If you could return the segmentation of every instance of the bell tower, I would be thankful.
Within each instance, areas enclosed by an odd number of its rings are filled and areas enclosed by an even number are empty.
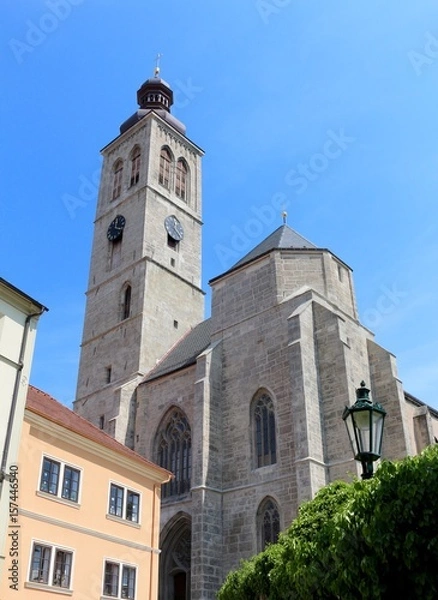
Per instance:
[[[139,109],[121,125],[119,135],[102,149],[103,163],[96,214],[76,399],[74,410],[128,446],[133,445],[137,385],[145,375],[179,338],[204,318],[204,295],[201,289],[201,166],[202,150],[187,137],[185,126],[170,113],[174,93],[162,78],[158,66],[153,77],[147,80],[137,92]]]

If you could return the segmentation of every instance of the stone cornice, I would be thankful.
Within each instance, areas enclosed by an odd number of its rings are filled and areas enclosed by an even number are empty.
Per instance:
[[[160,554],[161,551],[157,548],[153,548],[147,545],[140,544],[133,542],[126,538],[122,538],[110,535],[103,532],[92,529],[62,520],[56,519],[50,516],[23,509],[19,509],[19,514],[25,517],[62,528],[63,529],[67,529],[81,534],[99,538],[106,541],[123,545],[124,546],[138,550],[155,554]]]
[[[126,131],[115,138],[105,146],[102,148],[101,153],[106,156],[110,156],[116,149],[115,143],[117,142],[117,147],[119,147],[121,143],[125,143],[135,136],[144,125],[147,120],[155,120],[162,131],[171,136],[178,143],[184,146],[191,154],[202,156],[204,155],[204,151],[198,146],[183,134],[181,134],[155,112],[152,109],[151,112],[145,115],[136,123]]]
[[[41,304],[2,278],[0,278],[0,301],[4,301],[27,315],[38,313],[38,316],[47,309]]]
[[[191,155],[196,156],[203,155],[203,153],[199,147],[190,142],[190,146],[187,142],[187,137],[180,135],[179,136],[175,130],[171,130],[167,123],[164,125],[165,122],[161,123],[158,123],[158,128],[160,132],[173,141],[173,143],[177,144],[181,146]]]

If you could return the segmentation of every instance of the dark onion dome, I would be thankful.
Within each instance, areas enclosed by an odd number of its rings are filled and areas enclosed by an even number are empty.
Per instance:
[[[137,92],[137,101],[140,108],[120,126],[120,133],[124,133],[152,110],[178,131],[184,135],[186,131],[186,127],[170,113],[170,109],[173,103],[173,92],[168,83],[159,76],[159,68],[155,68],[155,75],[144,82]]]
[[[161,108],[169,112],[173,102],[173,93],[169,85],[166,81],[159,77],[159,71],[158,67],[155,71],[155,75],[153,78],[149,78],[140,88],[137,92],[137,101],[141,109],[148,108]]]

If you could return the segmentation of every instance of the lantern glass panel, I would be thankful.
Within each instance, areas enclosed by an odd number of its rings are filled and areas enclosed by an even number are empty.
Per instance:
[[[384,414],[377,412],[373,411],[372,418],[373,433],[372,434],[372,442],[373,442],[371,450],[372,454],[379,456],[381,455],[381,450],[383,435]]]
[[[353,451],[354,456],[357,456],[359,449],[357,443],[354,426],[353,415],[351,412],[346,416],[345,420],[344,418],[347,428],[347,430],[350,441]]]
[[[370,420],[371,415],[369,410],[365,409],[366,410],[355,411],[353,414],[353,418],[355,422],[358,439],[358,453],[369,453],[371,449],[371,434],[372,430],[370,426]]]

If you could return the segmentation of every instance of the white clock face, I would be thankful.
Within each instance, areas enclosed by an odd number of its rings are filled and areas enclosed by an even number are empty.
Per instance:
[[[176,241],[181,241],[184,236],[184,231],[182,226],[178,219],[173,215],[166,217],[165,222],[165,228],[167,232],[172,239]]]

